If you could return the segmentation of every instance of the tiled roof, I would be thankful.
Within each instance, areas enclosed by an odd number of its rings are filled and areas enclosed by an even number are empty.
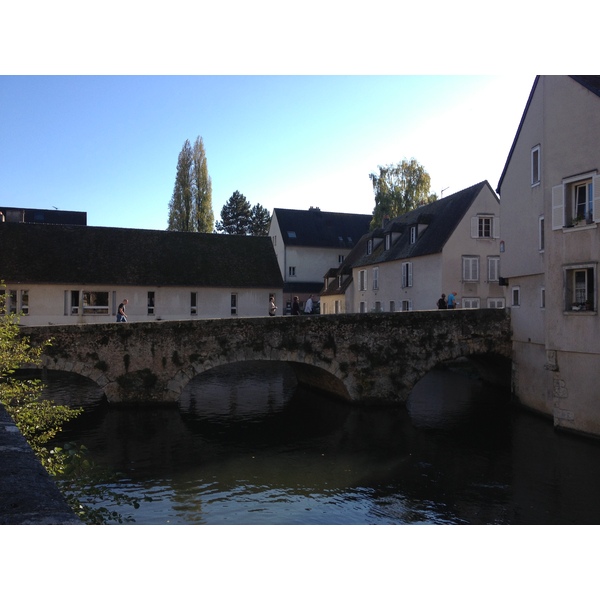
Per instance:
[[[466,189],[429,204],[424,205],[410,212],[395,218],[388,223],[384,229],[384,233],[399,232],[400,236],[391,246],[389,250],[385,250],[385,243],[381,240],[369,255],[363,252],[361,257],[353,262],[353,267],[368,265],[425,255],[439,253],[480,192],[486,187],[494,194],[488,182],[483,181]],[[412,225],[422,225],[427,224],[426,229],[418,236],[415,243],[411,244],[409,232]],[[372,239],[382,237],[377,235]]]
[[[114,285],[233,287],[258,287],[283,288],[283,282],[270,237],[261,237],[83,226],[17,223],[0,223],[0,280],[27,283],[60,283]]]
[[[362,235],[368,231],[372,215],[324,212],[319,209],[299,210],[275,208],[273,216],[277,220],[285,246],[325,247],[330,248],[353,248]]]

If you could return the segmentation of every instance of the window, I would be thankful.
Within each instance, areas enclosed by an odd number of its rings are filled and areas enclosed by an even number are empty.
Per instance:
[[[543,287],[541,288],[540,289],[540,308],[545,308],[545,288]]]
[[[296,275],[296,268],[295,266],[292,266],[288,267],[288,276],[291,277],[295,277]]]
[[[362,313],[366,313],[366,303],[363,301],[361,301],[359,305],[359,312]]]
[[[197,315],[197,292],[191,292],[190,295],[190,314],[193,315]]]
[[[339,300],[335,300],[334,305],[334,310],[335,314],[339,314],[340,312],[340,302]]]
[[[512,302],[512,306],[515,307],[520,306],[520,287],[518,286],[514,286],[516,287],[513,287],[511,292]]]
[[[386,251],[390,249],[391,247],[391,234],[386,234],[385,239],[385,249]]]
[[[3,312],[11,314],[16,314],[17,310],[17,290],[10,290],[6,293],[1,289],[0,293],[4,298],[4,302]]]
[[[544,251],[545,242],[544,233],[544,217],[540,215],[539,220],[539,250],[540,252]]]
[[[479,281],[479,256],[462,256],[462,277],[463,281]]]
[[[237,294],[232,293],[231,296],[231,315],[237,315],[238,311],[238,309]]]
[[[65,292],[65,314],[77,315],[80,314],[80,307],[83,315],[106,315],[110,314],[109,309],[109,292],[83,291],[73,290],[69,292]]]
[[[391,312],[395,312],[396,308],[395,303],[395,301],[390,301],[389,304],[389,311]]]
[[[338,263],[343,263],[345,257],[343,257],[345,256],[340,254],[339,256],[338,254]]]
[[[479,309],[480,307],[480,300],[479,298],[475,298],[463,297],[462,301],[462,305],[464,309]]]
[[[290,239],[295,239],[296,237],[296,232],[294,231],[288,231],[287,234]]]
[[[155,304],[155,292],[153,291],[148,291],[147,296],[147,313],[148,315],[152,315],[154,314]]]
[[[382,312],[381,306],[381,302],[380,301],[376,301],[374,307],[374,312]]]
[[[402,276],[401,287],[403,288],[408,287],[412,287],[413,283],[413,279],[412,262],[406,262],[402,264]]]
[[[372,284],[373,290],[378,290],[378,279],[379,269],[378,267],[374,267],[372,271],[373,275],[373,282]]]
[[[28,290],[21,290],[20,293],[20,312],[24,315],[28,315],[29,313],[29,294]]]
[[[499,237],[499,218],[494,216],[492,213],[488,215],[478,215],[471,218],[471,238],[488,239],[495,239]]]
[[[417,233],[417,227],[418,226],[414,225],[410,227],[410,243],[411,245],[416,243]]]
[[[595,171],[563,179],[562,184],[552,187],[552,230],[573,226],[583,222],[591,223],[600,221],[600,178]]]
[[[369,256],[372,252],[373,248],[373,240],[371,239],[370,238],[367,242],[367,253]]]
[[[540,146],[538,145],[531,149],[531,185],[534,186],[540,184],[540,164],[541,166],[540,157]]]
[[[595,266],[587,265],[579,265],[565,268],[565,310],[577,312],[584,311],[596,311],[595,286]]]
[[[493,281],[499,281],[499,266],[500,260],[498,256],[488,256],[488,281],[492,282]]]
[[[412,309],[412,300],[402,300],[402,311],[404,312],[413,310]]]
[[[338,288],[340,288],[342,287],[343,279],[342,275],[339,275],[338,278]]]
[[[276,247],[277,241],[277,236],[272,236],[272,242],[274,247]]]
[[[366,289],[366,283],[367,279],[366,274],[366,270],[360,270],[359,273],[359,282],[358,280],[359,286],[359,291],[365,291]]]
[[[490,308],[495,308],[500,309],[504,308],[504,298],[488,298],[487,303],[487,307]]]

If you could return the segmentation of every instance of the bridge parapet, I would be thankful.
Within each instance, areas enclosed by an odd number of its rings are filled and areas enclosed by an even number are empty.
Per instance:
[[[481,309],[477,310],[423,311],[419,312],[281,317],[73,325],[21,328],[35,346],[50,337],[53,341],[43,354],[43,366],[48,369],[74,372],[92,379],[101,387],[110,402],[177,402],[184,388],[196,375],[221,365],[250,360],[283,361],[295,368],[299,381],[353,402],[375,403],[404,401],[414,385],[425,373],[441,362],[467,356],[493,354],[511,358],[510,316],[507,310]]]

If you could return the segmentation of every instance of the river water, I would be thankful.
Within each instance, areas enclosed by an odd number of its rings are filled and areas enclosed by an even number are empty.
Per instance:
[[[85,406],[85,414],[66,427],[59,441],[71,440],[86,446],[94,462],[117,476],[110,486],[115,492],[152,499],[141,502],[139,508],[105,505],[140,524],[384,524],[600,524],[600,442],[553,431],[551,421],[511,406],[508,391],[488,386],[457,369],[430,372],[415,388],[405,407],[354,407],[297,386],[292,372],[283,364],[255,362],[219,368],[194,379],[186,389],[178,407],[130,408],[110,407],[103,402],[96,387],[80,377],[49,372],[45,377],[45,395],[61,403]]]

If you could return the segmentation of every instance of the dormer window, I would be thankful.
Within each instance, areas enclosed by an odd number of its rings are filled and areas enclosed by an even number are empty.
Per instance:
[[[418,226],[414,225],[410,227],[410,243],[411,245],[416,243],[417,233],[417,227]]]
[[[391,234],[386,234],[385,239],[385,249],[386,251],[390,249],[391,247]]]
[[[369,239],[367,243],[367,255],[368,255],[372,254],[373,248],[373,240],[371,239]]]

